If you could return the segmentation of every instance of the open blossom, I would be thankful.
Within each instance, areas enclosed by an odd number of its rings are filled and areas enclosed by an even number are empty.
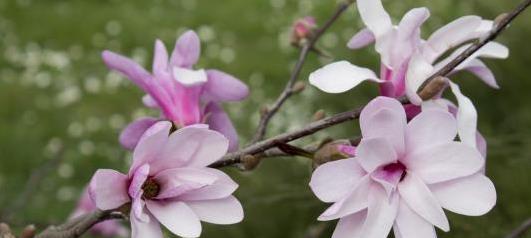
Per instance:
[[[385,238],[392,228],[396,238],[425,238],[436,237],[434,226],[449,232],[449,223],[443,209],[464,215],[475,216],[486,214],[496,203],[496,193],[493,184],[481,171],[484,161],[480,153],[474,148],[458,141],[454,141],[457,131],[456,119],[447,111],[435,107],[424,110],[407,124],[404,108],[397,100],[386,97],[378,97],[369,103],[363,110],[360,117],[360,123],[362,138],[353,158],[330,162],[320,166],[314,171],[310,184],[311,189],[320,200],[334,204],[318,218],[322,221],[340,219],[332,238]]]
[[[140,140],[133,153],[133,162],[127,175],[108,169],[101,169],[96,172],[91,181],[90,188],[90,194],[97,207],[102,210],[109,210],[116,209],[131,202],[131,212],[130,216],[133,238],[163,238],[160,223],[174,234],[183,237],[198,237],[201,232],[201,221],[217,224],[231,224],[240,222],[243,218],[243,209],[239,201],[231,194],[239,187],[230,177],[218,170],[206,167],[212,163],[219,160],[227,151],[229,141],[220,133],[207,129],[205,125],[197,125],[185,127],[174,132],[168,136],[172,127],[171,122],[161,121],[149,128]]]
[[[90,231],[95,234],[97,234],[108,237],[128,237],[129,233],[128,229],[124,226],[117,220],[109,220],[97,224],[92,227]],[[73,219],[82,215],[95,211],[97,208],[93,201],[91,199],[89,195],[88,189],[84,189],[81,196],[79,200],[76,208],[72,214],[71,214],[70,218]]]
[[[177,41],[170,57],[164,45],[159,39],[155,44],[152,74],[148,72],[134,61],[109,51],[104,51],[102,55],[104,61],[108,67],[121,73],[127,77],[147,94],[143,99],[144,104],[149,107],[160,109],[162,119],[170,120],[178,127],[182,127],[205,122],[212,129],[220,132],[230,139],[230,151],[238,148],[238,138],[237,133],[227,115],[219,104],[220,102],[239,101],[247,97],[249,91],[247,86],[233,76],[215,69],[193,69],[200,56],[200,39],[194,31],[187,31]],[[144,131],[160,119],[147,117],[139,119],[126,127],[120,136],[120,141],[123,146],[133,150]]]

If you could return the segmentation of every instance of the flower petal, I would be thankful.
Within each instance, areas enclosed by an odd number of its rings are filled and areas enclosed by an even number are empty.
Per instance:
[[[239,101],[245,99],[249,94],[249,89],[246,84],[241,81],[233,76],[218,70],[212,69],[206,71],[208,80],[203,89],[206,96],[205,100],[210,101]]]
[[[345,92],[353,88],[363,81],[368,80],[376,82],[381,82],[374,73],[374,72],[369,69],[356,66],[346,61],[339,61],[327,65],[317,70],[310,74],[309,79],[310,83],[326,93],[340,93]]]
[[[433,225],[420,216],[416,213],[408,206],[406,202],[400,201],[398,213],[395,223],[394,228],[395,238],[436,238],[436,233]]]
[[[156,199],[165,199],[175,197],[200,188],[214,184],[214,183],[218,178],[217,174],[216,174],[204,169],[192,168],[175,168],[173,169],[167,169],[155,175],[154,178],[160,185],[160,192]]]
[[[413,209],[416,213],[425,219],[432,224],[438,227],[444,231],[449,231],[449,224],[447,219],[437,199],[433,195],[429,189],[423,181],[413,173],[408,173],[398,186],[398,190],[401,197],[408,204],[409,208]]]
[[[208,168],[201,168],[205,171],[216,175],[217,177],[213,184],[191,191],[179,196],[179,200],[186,201],[209,200],[225,198],[229,196],[238,188],[238,184],[232,180],[229,176],[222,171],[216,169]]]
[[[362,238],[386,238],[390,231],[392,227],[397,214],[399,200],[397,194],[396,194],[389,198],[386,193],[384,189],[378,185],[374,185],[369,193],[368,204],[368,210],[367,217],[363,226],[362,231]]]
[[[158,119],[150,117],[144,117],[138,119],[130,124],[124,129],[122,131],[119,137],[119,140],[122,146],[129,150],[133,150],[136,146],[142,135],[152,126],[156,123]]]
[[[233,196],[228,196],[230,197],[219,199],[213,200],[193,201],[185,202],[195,213],[199,218],[202,221],[215,224],[223,224],[221,225],[240,223],[243,219],[244,215],[243,208],[239,201]]]
[[[173,74],[174,79],[178,81],[178,82],[186,87],[204,84],[208,81],[208,78],[205,70],[202,69],[198,70],[193,70],[186,68],[174,67],[172,72]]]
[[[104,62],[110,69],[118,71],[142,89],[147,92],[147,88],[146,81],[151,80],[151,76],[144,68],[134,61],[123,56],[107,50],[102,53],[102,57]]]
[[[359,49],[367,46],[375,41],[375,37],[373,33],[368,28],[364,28],[353,36],[349,41],[346,46],[351,49]]]
[[[89,190],[90,196],[92,200],[99,209],[104,210],[109,210],[117,208],[126,203],[130,201],[127,191],[128,182],[127,180],[127,176],[116,171],[108,169],[98,169],[92,178],[89,186]]]
[[[129,185],[128,192],[129,196],[133,198],[139,197],[139,193],[143,193],[142,188],[142,187],[144,183],[147,179],[149,174],[150,168],[149,164],[143,164],[143,165],[139,167],[135,170]]]
[[[318,221],[324,221],[333,220],[353,214],[358,212],[368,207],[368,202],[367,200],[369,191],[372,184],[370,176],[366,175],[357,184],[353,186],[354,190],[350,192],[347,196],[336,202],[318,217]]]
[[[414,172],[419,176],[428,184],[446,181],[453,179],[470,175],[479,171],[484,164],[484,160],[480,153],[475,149],[460,142],[449,142],[451,143],[442,144],[425,149],[409,155],[407,159],[404,161],[408,169]]]
[[[206,122],[212,130],[218,131],[226,137],[229,141],[229,147],[228,152],[236,151],[239,147],[239,138],[236,129],[233,124],[231,120],[227,114],[220,105],[214,102],[210,102],[205,109],[205,114],[207,119]]]
[[[152,68],[154,76],[158,76],[167,72],[169,68],[168,65],[168,53],[165,46],[163,42],[158,39],[157,39],[155,44],[153,64]]]
[[[392,51],[391,62],[391,66],[396,70],[402,65],[406,64],[407,60],[413,54],[420,44],[420,28],[423,23],[429,18],[430,14],[429,9],[422,7],[424,8],[416,8],[412,9],[406,13],[400,22],[397,28],[396,35],[393,46],[390,50]]]
[[[158,221],[162,224],[171,232],[176,235],[184,237],[199,237],[201,233],[202,228],[199,219],[192,209],[183,202],[171,201],[159,201],[147,200],[146,203],[148,209]]]
[[[409,122],[406,129],[406,150],[410,153],[435,145],[442,143],[447,143],[453,141],[457,134],[457,126],[456,119],[449,112],[441,110],[432,110],[423,111]]]
[[[386,138],[378,137],[374,137],[372,138],[362,139],[357,148],[356,154],[356,158],[367,173],[373,172],[377,168],[384,165],[395,162],[398,159],[396,151]]]
[[[333,233],[332,238],[363,238],[361,235],[362,229],[365,219],[367,215],[367,211],[365,210],[354,214],[341,218],[338,223]]]
[[[355,159],[344,159],[326,163],[320,166],[313,172],[310,183],[309,182],[310,187],[316,196],[321,200],[325,202],[335,202],[341,200],[351,192],[355,188],[354,185],[356,185],[365,174],[362,168]]]
[[[429,188],[440,202],[443,208],[459,214],[470,216],[478,216],[483,215],[492,209],[496,203],[496,191],[494,185],[487,177],[480,173],[475,174],[470,176],[435,184],[429,185]]]
[[[193,31],[189,30],[180,36],[176,42],[174,50],[171,55],[170,62],[171,66],[174,66],[186,68],[191,68],[195,64],[196,64],[199,58],[200,54],[200,40],[197,34]]]
[[[456,117],[457,118],[458,130],[459,137],[462,142],[476,149],[476,142],[477,120],[477,112],[471,100],[467,97],[462,94],[458,85],[450,82],[450,87],[457,100],[459,105]]]
[[[140,220],[137,219],[133,213],[133,211],[131,211],[130,220],[131,222],[132,238],[147,238],[145,237],[154,238],[163,238],[162,229],[161,231],[160,225],[157,221],[157,220],[152,217],[150,218],[148,222],[144,222]]]
[[[420,87],[434,71],[434,67],[419,53],[415,53],[411,58],[409,63],[408,68],[406,75],[406,94],[411,103],[418,105],[422,104],[422,100],[417,93],[417,91]]]
[[[371,30],[377,38],[385,33],[392,28],[392,24],[391,19],[389,15],[385,10],[380,0],[358,0],[357,3],[358,10],[361,17],[367,28]]]
[[[495,77],[493,73],[481,60],[477,59],[474,59],[464,66],[460,67],[461,69],[469,72],[473,74],[483,81],[485,83],[491,87],[499,90],[499,86],[496,81]]]
[[[368,103],[362,111],[359,118],[362,137],[366,139],[379,137],[386,138],[393,146],[400,157],[404,152],[404,136],[406,124],[406,115],[403,106],[395,98],[382,97],[380,96]]]
[[[156,123],[145,132],[142,136],[134,150],[133,155],[133,161],[132,165],[130,169],[130,174],[134,172],[138,167],[144,164],[148,163],[157,158],[157,156],[160,152],[168,140],[168,135],[172,126],[172,123],[165,121],[161,121]]]

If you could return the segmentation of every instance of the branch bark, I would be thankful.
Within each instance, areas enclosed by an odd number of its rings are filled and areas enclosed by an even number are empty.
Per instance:
[[[521,237],[526,234],[528,230],[531,229],[531,218],[530,218],[525,221],[518,227],[512,231],[511,232],[510,234],[505,237],[506,238],[516,238]]]
[[[113,211],[106,211],[96,210],[96,211],[81,216],[73,219],[61,225],[57,226],[51,226],[39,234],[34,237],[37,238],[75,238],[79,237],[87,231],[93,226],[98,223],[108,220],[115,219],[123,219],[124,215],[120,213]]]

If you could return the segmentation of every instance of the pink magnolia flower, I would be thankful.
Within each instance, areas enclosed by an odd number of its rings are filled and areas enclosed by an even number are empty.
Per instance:
[[[316,22],[314,17],[308,16],[295,20],[295,22],[292,27],[292,31],[291,42],[295,43],[299,43],[301,40],[309,38],[311,36],[312,32],[317,26]]]
[[[160,109],[163,119],[170,120],[180,127],[201,123],[206,123],[214,130],[221,132],[230,140],[230,151],[238,148],[238,138],[237,133],[230,120],[219,104],[220,102],[239,101],[247,97],[249,91],[247,86],[234,77],[221,71],[212,69],[194,69],[193,65],[197,63],[200,53],[200,39],[194,31],[188,31],[179,37],[170,58],[163,43],[158,39],[155,45],[153,65],[153,73],[151,74],[135,62],[118,54],[105,50],[102,55],[104,61],[108,67],[121,73],[127,77],[147,94],[143,99],[144,104],[149,107]],[[159,119],[153,118],[142,118],[126,126],[119,138],[122,146],[133,150],[142,134]]]
[[[392,227],[396,237],[419,238],[436,237],[434,226],[449,232],[449,224],[443,209],[468,216],[477,216],[487,213],[496,203],[496,194],[494,185],[481,171],[484,161],[480,153],[474,148],[458,141],[454,141],[457,131],[456,120],[448,111],[435,108],[425,109],[407,124],[405,110],[397,100],[385,97],[378,97],[369,103],[363,110],[360,117],[360,125],[363,138],[356,150],[356,157],[327,163],[317,168],[312,175],[310,186],[317,197],[324,202],[334,203],[318,219],[322,221],[340,219],[332,238],[386,238]]]
[[[110,220],[108,221],[102,222],[92,227],[90,231],[95,234],[98,234],[103,236],[112,237],[128,237],[129,233],[128,229],[119,222],[115,220]],[[72,214],[71,213],[70,220],[80,216],[94,211],[97,209],[96,206],[89,196],[88,189],[84,189],[81,196],[76,208]]]
[[[133,203],[130,216],[133,238],[141,238],[148,237],[152,238],[163,237],[161,231],[160,224],[164,225],[170,232],[183,237],[198,237],[201,232],[201,221],[217,224],[231,224],[240,222],[243,218],[243,210],[241,204],[232,194],[238,186],[230,177],[218,170],[206,167],[221,158],[227,151],[229,142],[221,133],[206,129],[205,125],[197,125],[185,127],[174,132],[168,136],[172,126],[171,122],[163,121],[155,124],[147,130],[140,140],[133,153],[133,162],[127,175],[108,169],[101,169],[96,172],[90,183],[90,194],[97,207],[102,210],[109,210],[116,209],[127,203]]]

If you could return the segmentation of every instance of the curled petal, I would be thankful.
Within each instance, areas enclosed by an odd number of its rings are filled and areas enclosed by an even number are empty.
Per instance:
[[[346,46],[351,49],[359,49],[367,46],[375,41],[375,37],[371,30],[364,28],[353,36],[349,41]]]
[[[456,115],[458,127],[458,133],[461,141],[466,144],[476,149],[476,142],[477,120],[477,112],[471,100],[467,97],[462,94],[460,90],[458,85],[450,82],[450,87],[456,98],[459,106],[457,110],[457,115]]]
[[[434,67],[419,53],[415,53],[411,58],[406,75],[406,94],[408,98],[413,104],[418,105],[422,104],[422,100],[417,93],[417,91],[424,82],[434,71]]]
[[[230,196],[226,198],[211,200],[195,201],[185,202],[195,213],[199,218],[202,221],[215,224],[223,224],[221,225],[240,223],[243,219],[244,215],[243,208],[239,201],[233,196]]]
[[[356,66],[346,61],[339,61],[325,66],[317,70],[310,74],[309,79],[310,83],[326,93],[340,93],[345,92],[353,88],[362,82],[368,80],[376,82],[381,82],[374,73],[374,72],[369,69]]]
[[[225,198],[229,196],[238,188],[238,184],[231,179],[228,175],[221,171],[216,169],[206,168],[201,169],[206,171],[217,176],[217,179],[211,184],[207,186],[202,187],[196,190],[191,191],[179,196],[179,199],[183,201],[213,200],[218,199]]]
[[[127,190],[128,182],[127,176],[116,171],[108,169],[99,169],[94,175],[90,183],[89,188],[89,193],[91,198],[97,207],[102,210],[108,210],[115,209],[126,203],[130,201]]]
[[[157,122],[157,118],[146,117],[140,118],[133,122],[128,125],[121,133],[119,137],[119,140],[122,146],[129,150],[133,150],[144,133],[153,125]]]

